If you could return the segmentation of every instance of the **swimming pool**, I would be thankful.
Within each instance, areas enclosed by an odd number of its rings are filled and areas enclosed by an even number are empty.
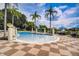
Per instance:
[[[51,36],[44,34],[37,34],[30,32],[17,32],[17,40],[21,40],[26,41],[32,43],[44,43],[53,42],[58,40],[56,36]]]

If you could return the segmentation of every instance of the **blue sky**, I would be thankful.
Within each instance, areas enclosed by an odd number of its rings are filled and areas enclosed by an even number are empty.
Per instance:
[[[38,26],[41,24],[43,24],[47,26],[48,28],[49,26],[49,19],[48,21],[45,17],[45,10],[47,10],[50,6],[51,4],[52,8],[53,8],[58,12],[57,15],[58,16],[57,20],[53,21],[52,20],[52,25],[51,23],[52,27],[60,28],[61,27],[70,28],[74,27],[79,28],[78,24],[79,26],[79,10],[78,12],[79,8],[79,4],[73,3],[28,3],[26,4],[19,4],[19,10],[28,17],[27,19],[28,21],[32,21],[30,15],[31,14],[35,12],[36,10],[40,16],[41,14],[41,19],[38,19],[36,23],[37,27]]]
[[[51,25],[52,25],[52,27],[61,28],[61,27],[65,27],[65,28],[72,28],[73,27],[79,28],[79,4],[76,3],[20,3],[18,7],[20,12],[24,14],[27,16],[27,19],[28,21],[32,21],[32,18],[30,17],[30,14],[33,14],[36,10],[39,15],[41,15],[41,19],[38,19],[36,23],[37,26],[39,26],[40,24],[43,24],[46,25],[47,27],[49,27],[49,20],[46,19],[45,17],[45,10],[47,10],[50,7],[50,5],[52,6],[53,9],[55,9],[57,11],[57,16],[58,17],[57,20],[54,21],[52,21],[52,24]],[[0,5],[0,10],[2,5],[2,4]],[[52,20],[54,20],[52,19]]]

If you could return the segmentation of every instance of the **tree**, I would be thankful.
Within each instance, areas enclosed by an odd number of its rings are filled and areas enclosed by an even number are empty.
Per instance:
[[[20,13],[21,15],[22,16],[17,15],[19,16],[14,16],[14,26],[17,27],[22,28],[20,27],[24,28],[23,27],[26,22],[27,17],[23,14],[18,11],[16,11],[16,14]],[[12,23],[12,16],[13,16],[11,12],[10,13],[10,9],[7,9],[7,23]],[[0,11],[2,11],[3,14],[5,10],[4,9]],[[3,26],[4,26],[4,25],[3,24]]]
[[[41,17],[42,16],[38,15],[36,11],[35,12],[34,14],[31,14],[32,18],[32,20],[34,20],[35,25],[36,23],[36,19]],[[36,28],[36,27],[35,26],[35,28]]]
[[[33,28],[36,26],[34,26],[34,22],[26,22],[27,26],[27,30],[32,30],[33,32]]]
[[[14,21],[15,19],[18,20],[18,21],[15,22],[19,24],[23,25],[21,21],[22,18],[21,17],[22,17],[22,14],[14,8],[13,8],[12,9],[8,7],[12,4],[9,4],[9,3],[5,3],[5,8],[2,11],[6,13],[4,14],[4,36],[6,38],[6,24],[7,22],[10,23],[11,18],[12,20],[13,14],[15,18],[13,19],[12,23],[14,23]],[[18,21],[20,20],[20,23]],[[25,18],[23,18],[25,20]],[[23,16],[25,16],[23,15]],[[12,17],[11,16],[12,16]],[[21,18],[21,19],[20,18]]]
[[[52,16],[54,21],[54,14],[56,14],[58,12],[51,8],[53,7],[50,7],[49,9],[44,12],[46,12],[45,17],[48,18],[49,16],[50,22],[50,30],[49,34],[52,35],[52,31],[51,26]],[[54,31],[54,27],[53,30]],[[55,32],[53,32],[53,33],[54,33]]]
[[[0,20],[3,19],[3,15],[4,16],[2,12],[0,10]]]
[[[18,19],[21,15],[21,13],[19,12],[17,12],[18,3],[7,3],[7,6],[9,11],[12,15],[12,23],[14,26],[14,17],[16,16]]]
[[[27,21],[26,22],[27,17],[23,14],[21,14],[22,16],[18,18],[16,16],[14,20],[15,22],[14,21],[14,26],[15,26],[21,29],[25,29],[27,25],[26,23]]]
[[[12,15],[12,23],[14,26],[14,17],[20,18],[22,16],[20,12],[19,12],[14,8],[10,9],[8,9]]]
[[[46,31],[47,29],[46,25],[41,25],[43,24],[39,25],[39,29],[42,31]]]
[[[4,21],[4,38],[6,38],[6,29],[7,17],[7,3],[5,3],[5,10]]]
[[[0,13],[0,29],[3,29],[3,18],[4,16],[1,10]]]

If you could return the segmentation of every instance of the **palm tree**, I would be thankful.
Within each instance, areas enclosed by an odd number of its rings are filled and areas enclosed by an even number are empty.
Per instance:
[[[52,20],[52,16],[54,21],[54,13],[57,13],[57,11],[54,10],[54,9],[52,9],[52,7],[50,7],[48,10],[45,11],[46,12],[45,17],[47,17],[47,18],[50,17],[50,32],[49,33],[50,35],[52,35],[52,29],[51,29],[51,20]],[[53,31],[54,31],[54,28],[53,28]],[[54,32],[53,32],[54,33]],[[54,35],[54,34],[53,35]]]
[[[20,12],[17,11],[17,7],[16,9],[15,6],[18,7],[18,4],[17,3],[13,3],[13,4],[8,3],[8,6],[13,8],[9,8],[9,10],[12,15],[12,23],[14,26],[14,17],[17,17],[18,18],[22,16]]]
[[[35,25],[36,23],[36,19],[41,17],[42,16],[38,15],[36,11],[35,12],[34,14],[31,14],[32,18],[32,20],[34,20]],[[36,29],[36,26],[35,27]],[[35,32],[36,32],[36,31],[35,30]]]
[[[6,3],[5,4],[5,8],[4,19],[4,38],[6,38],[6,29],[7,17],[7,7],[8,7],[12,4]]]
[[[17,17],[18,18],[22,16],[20,12],[19,12],[14,8],[10,9],[9,10],[12,15],[12,23],[14,26],[14,17]]]
[[[7,16],[7,5],[9,4],[5,3],[5,9],[4,20],[4,38],[6,38],[6,28]]]

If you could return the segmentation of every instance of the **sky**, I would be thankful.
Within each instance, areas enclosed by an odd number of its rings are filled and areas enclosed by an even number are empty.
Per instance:
[[[61,27],[64,28],[75,28],[73,27],[78,28],[79,28],[79,4],[75,3],[21,3],[17,5],[19,6],[18,7],[19,11],[27,16],[27,20],[29,21],[33,21],[31,17],[30,18],[30,14],[33,14],[36,10],[37,12],[41,17],[41,19],[37,19],[36,24],[38,26],[41,24],[46,25],[49,29],[49,21],[50,23],[49,19],[45,18],[45,10],[49,9],[51,4],[51,7],[57,11],[57,15],[56,13],[57,19],[53,20],[52,18],[52,22],[51,20],[52,24],[51,23],[52,27],[61,28]],[[0,9],[2,9],[4,5],[2,4],[0,4]]]

